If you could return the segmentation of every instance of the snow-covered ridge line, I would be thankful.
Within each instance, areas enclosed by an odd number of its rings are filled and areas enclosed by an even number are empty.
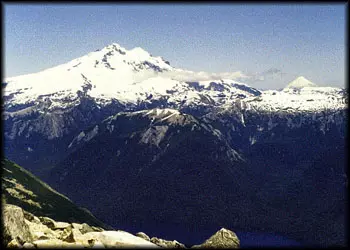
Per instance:
[[[115,43],[66,63],[37,73],[7,78],[4,92],[5,106],[7,107],[32,103],[40,103],[45,99],[50,101],[50,109],[61,108],[79,104],[79,98],[86,96],[94,99],[96,103],[102,107],[115,100],[125,105],[131,104],[136,105],[141,102],[149,103],[163,99],[172,107],[199,106],[230,106],[237,102],[242,102],[248,107],[263,110],[279,110],[283,109],[306,110],[333,109],[342,109],[347,107],[346,94],[343,89],[328,87],[319,87],[303,77],[299,77],[293,81],[280,91],[261,91],[242,82],[244,75],[239,72],[230,74],[236,79],[223,79],[196,81],[185,81],[186,78],[190,78],[195,72],[174,68],[166,61],[159,57],[154,57],[146,51],[139,47],[128,50]],[[197,76],[201,76],[200,71]]]
[[[169,108],[155,108],[153,109],[149,109],[137,111],[129,112],[120,112],[117,114],[106,119],[104,120],[107,121],[112,121],[118,119],[118,117],[123,116],[131,117],[136,116],[146,117],[150,119],[152,122],[152,124],[164,122],[166,122],[169,124],[181,124],[185,125],[189,122],[193,122],[197,123],[198,121],[192,116],[188,114],[183,113],[178,110]]]

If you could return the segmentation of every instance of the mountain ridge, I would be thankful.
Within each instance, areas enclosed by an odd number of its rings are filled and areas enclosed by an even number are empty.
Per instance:
[[[206,105],[205,98],[215,105],[231,104],[235,98],[254,103],[257,107],[267,109],[272,108],[268,104],[271,100],[282,109],[289,105],[295,106],[297,103],[299,109],[309,110],[322,109],[326,107],[334,109],[343,108],[343,103],[339,102],[343,97],[339,88],[323,87],[315,87],[307,90],[302,88],[300,92],[288,92],[289,87],[281,91],[260,91],[242,82],[239,73],[234,80],[216,78],[218,79],[196,81],[194,72],[170,66],[168,62],[159,57],[154,57],[148,52],[139,47],[127,51],[116,42],[101,49],[52,68],[47,69],[34,74],[29,74],[5,79],[6,85],[4,92],[6,105],[11,106],[23,104],[35,103],[43,99],[50,99],[52,107],[68,107],[76,104],[82,94],[94,99],[99,106],[104,106],[110,104],[112,100],[117,100],[126,105],[136,105],[141,102],[148,103],[165,99],[169,105],[173,104],[178,107],[192,105]],[[308,85],[313,84],[301,76],[287,86],[301,82]],[[327,95],[339,100],[326,102],[322,101]],[[310,105],[308,96],[316,97],[317,101]],[[261,94],[262,102],[254,102],[254,97]],[[178,75],[187,75],[188,80],[180,80]],[[282,92],[284,96],[279,96]],[[185,104],[180,102],[185,100]],[[194,78],[191,82],[190,77]]]
[[[223,226],[248,230],[268,230],[284,234],[301,241],[324,245],[343,244],[342,221],[344,214],[341,205],[345,201],[343,188],[346,175],[343,164],[345,159],[348,93],[344,89],[328,87],[309,87],[262,91],[242,82],[242,74],[237,72],[235,79],[183,80],[189,76],[196,76],[194,72],[173,68],[159,57],[153,57],[137,48],[132,54],[115,45],[84,56],[80,59],[33,76],[12,79],[5,88],[4,115],[5,155],[41,177],[50,184],[79,204],[86,206],[97,215],[115,224],[146,229],[150,232],[158,230],[163,221],[179,226],[181,232],[195,232],[199,224],[209,228]],[[100,201],[92,204],[89,200]],[[117,209],[121,214],[113,214]]]

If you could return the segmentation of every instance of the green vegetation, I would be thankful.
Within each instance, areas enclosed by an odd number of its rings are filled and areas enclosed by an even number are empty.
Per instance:
[[[109,228],[84,209],[77,206],[69,199],[56,191],[29,172],[16,164],[4,158],[2,161],[3,170],[2,179],[2,202],[4,203],[13,204],[21,207],[25,210],[37,216],[46,216],[58,221],[82,223],[86,223],[90,225],[97,226],[104,228]]]

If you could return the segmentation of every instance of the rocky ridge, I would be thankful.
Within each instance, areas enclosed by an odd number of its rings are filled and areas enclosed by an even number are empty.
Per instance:
[[[233,232],[224,228],[222,228],[212,236],[203,243],[200,245],[196,245],[192,247],[195,248],[215,248],[213,247],[220,248],[239,248],[240,246],[240,242],[236,234]]]

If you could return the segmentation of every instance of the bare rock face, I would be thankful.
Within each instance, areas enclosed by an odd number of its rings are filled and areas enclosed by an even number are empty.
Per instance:
[[[98,232],[102,232],[105,230],[103,228],[94,226],[92,226],[90,227],[94,230],[92,231]]]
[[[72,227],[71,224],[64,222],[55,222],[54,225],[53,229],[55,230],[59,229],[63,230],[70,227],[70,228]]]
[[[30,221],[26,220],[26,223],[29,227],[29,229],[33,237],[33,241],[40,240],[45,240],[58,238],[60,234],[59,232],[51,229],[47,226],[39,222],[38,224],[36,220],[32,221]]]
[[[4,228],[3,232],[4,240],[5,245],[9,244],[11,241],[16,240],[19,244],[23,245],[26,242],[31,242],[33,238],[28,226],[25,221],[23,210],[19,207],[13,205],[7,204],[6,203],[3,207],[3,224]]]
[[[76,223],[72,223],[72,227],[75,229],[81,230],[82,228],[82,224]]]
[[[142,232],[139,232],[135,234],[135,235],[148,241],[150,241],[150,237],[146,234]]]
[[[222,228],[207,240],[203,243],[199,245],[192,246],[192,248],[239,248],[240,246],[240,242],[237,236],[234,232],[224,228]]]
[[[184,244],[180,243],[179,242],[175,240],[171,241],[166,240],[157,238],[158,237],[152,237],[150,241],[155,244],[161,247],[168,248],[186,248]]]
[[[26,242],[23,246],[23,248],[35,248],[34,244]]]
[[[29,221],[34,221],[35,216],[31,213],[27,212],[28,211],[23,210],[24,216],[25,219]]]
[[[17,239],[12,239],[7,245],[8,248],[22,248],[24,247],[20,244],[22,243],[19,243]]]
[[[80,230],[82,234],[88,233],[90,232],[94,232],[95,230],[87,224],[85,223],[83,223],[81,228]]]
[[[59,238],[60,239],[66,242],[73,242],[75,241],[74,236],[72,231],[73,229],[71,225],[69,224],[70,225],[64,228],[63,229]]]
[[[50,218],[46,217],[39,217],[40,220],[42,224],[47,226],[48,228],[53,229],[55,226],[55,221]]]

